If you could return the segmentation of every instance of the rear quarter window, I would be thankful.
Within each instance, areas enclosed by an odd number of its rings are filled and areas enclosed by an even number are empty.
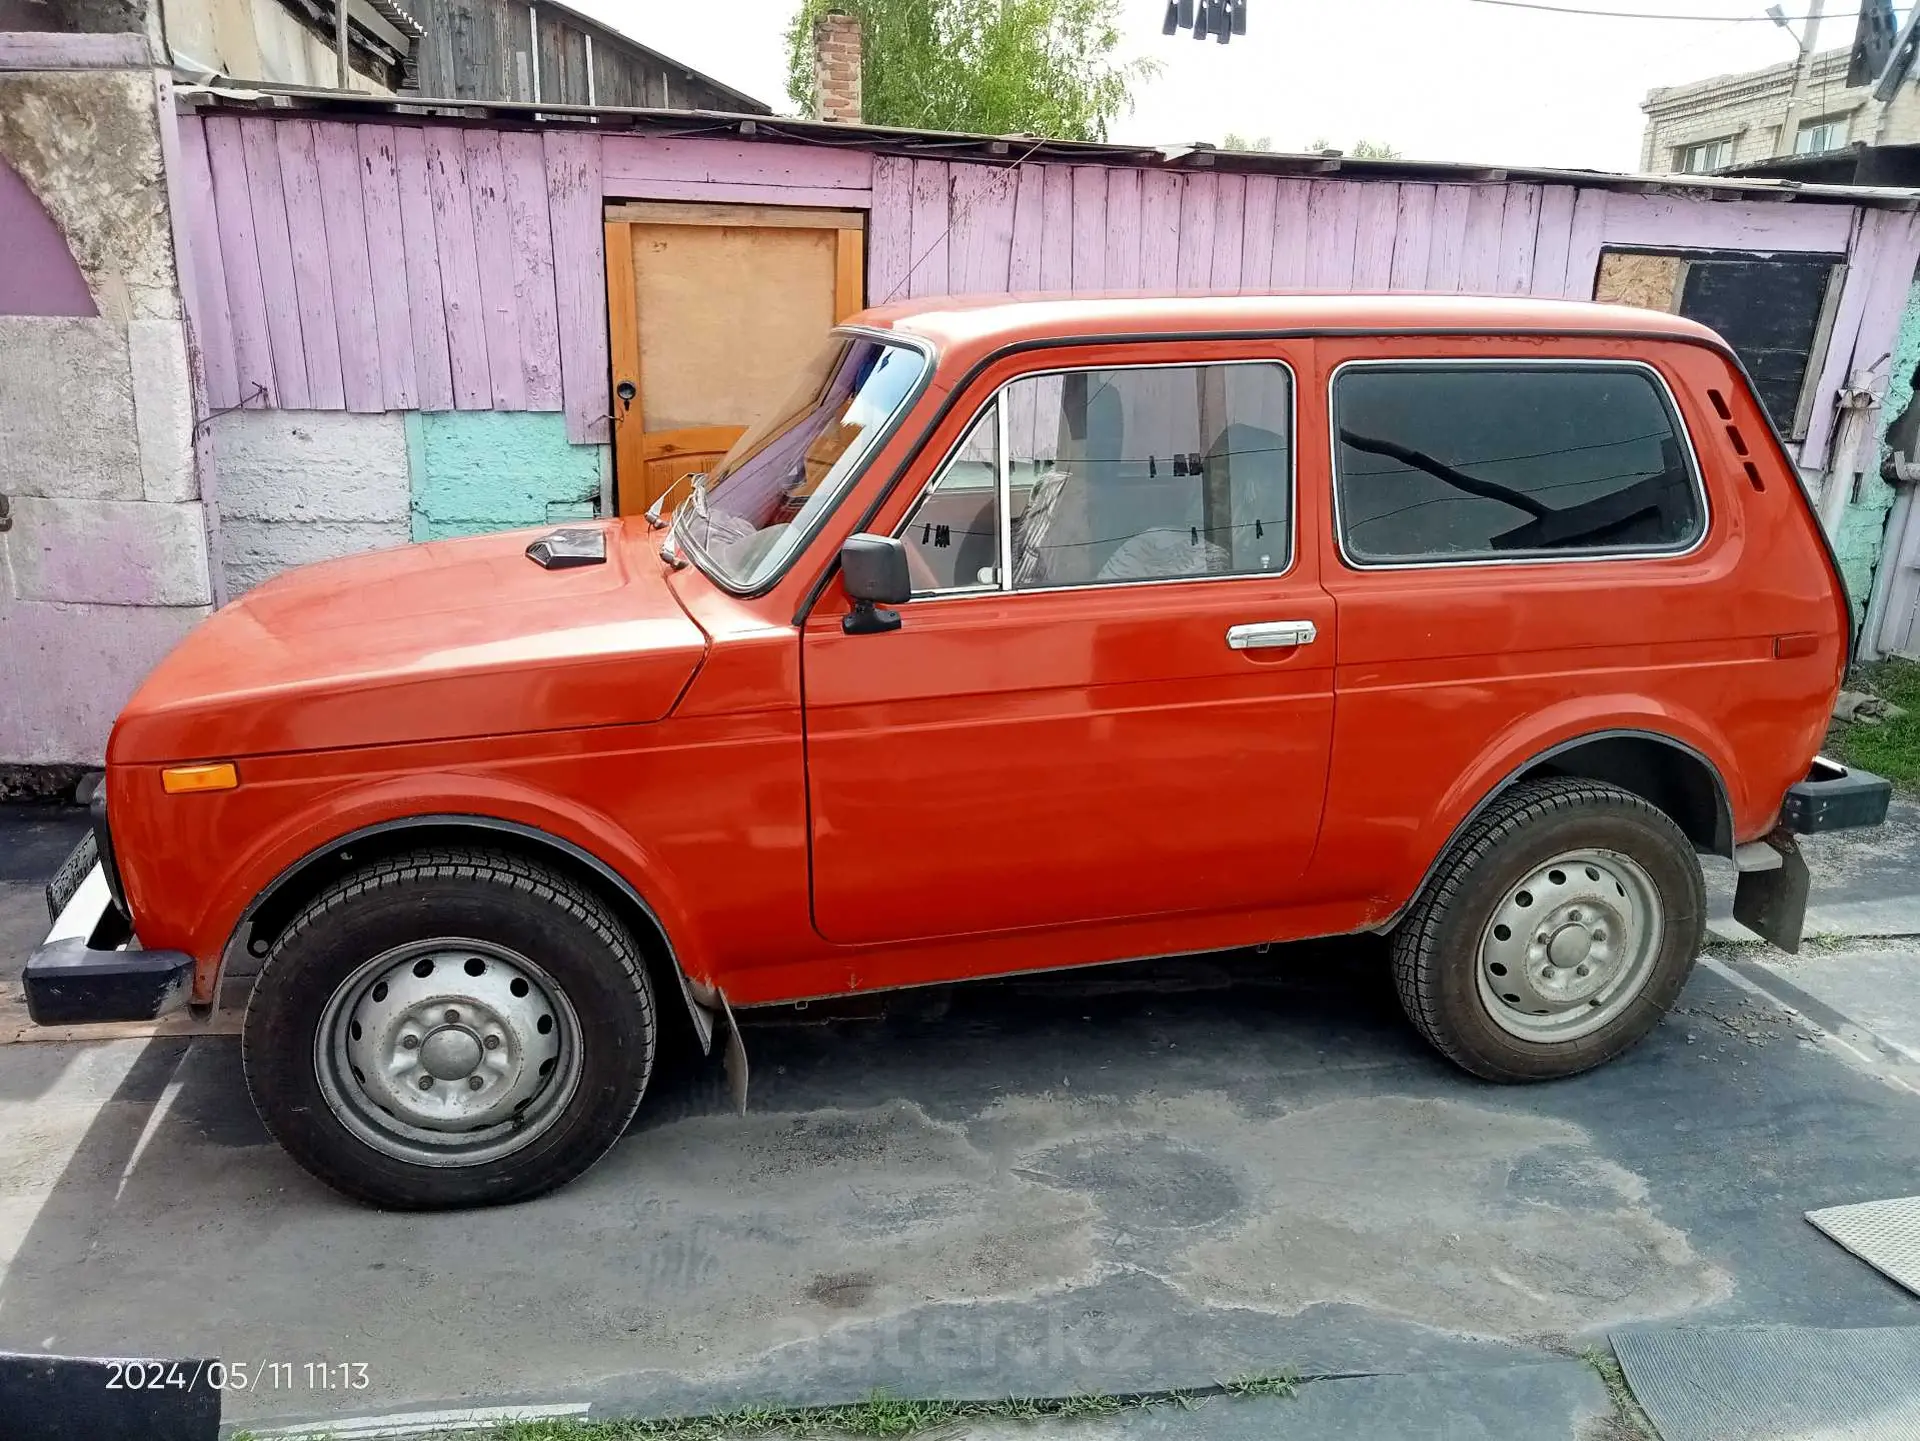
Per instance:
[[[1352,363],[1335,372],[1332,391],[1337,522],[1344,555],[1358,565],[1399,565],[1669,553],[1690,549],[1706,532],[1706,504],[1691,448],[1669,394],[1655,372],[1636,363]]]

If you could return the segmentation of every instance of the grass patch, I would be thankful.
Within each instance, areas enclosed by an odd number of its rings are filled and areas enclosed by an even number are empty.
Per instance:
[[[1580,1358],[1597,1372],[1605,1387],[1613,1407],[1613,1414],[1610,1419],[1608,1441],[1657,1441],[1658,1434],[1628,1387],[1621,1365],[1609,1349],[1599,1347],[1589,1347],[1580,1352]]]
[[[1294,1396],[1299,1382],[1293,1374],[1282,1372],[1237,1378],[1208,1388],[1116,1395],[1098,1393],[1054,1398],[1023,1398],[970,1402],[899,1398],[878,1390],[858,1404],[820,1407],[748,1407],[696,1417],[643,1420],[579,1420],[563,1418],[501,1423],[489,1429],[434,1433],[422,1441],[749,1441],[753,1438],[789,1438],[793,1441],[849,1437],[903,1438],[945,1431],[967,1422],[1069,1420],[1111,1416],[1122,1412],[1172,1406],[1188,1409],[1217,1397],[1244,1399]],[[326,1430],[310,1432],[310,1441],[326,1441]],[[250,1441],[250,1433],[242,1432],[233,1441]]]
[[[1836,723],[1829,736],[1829,745],[1836,758],[1888,778],[1907,791],[1920,790],[1920,664],[1898,659],[1890,659],[1858,668],[1847,680],[1846,689],[1868,692],[1903,708],[1907,714],[1882,724]]]

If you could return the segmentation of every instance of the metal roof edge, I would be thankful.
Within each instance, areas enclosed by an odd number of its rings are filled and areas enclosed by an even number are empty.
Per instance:
[[[653,133],[794,143],[1004,165],[1031,159],[1292,178],[1338,176],[1436,183],[1526,183],[1716,200],[1843,203],[1872,208],[1906,210],[1920,208],[1920,189],[1809,183],[1756,177],[1655,175],[1560,168],[1351,157],[1337,154],[1222,150],[1201,141],[1161,145],[1060,140],[1024,135],[988,135],[913,129],[732,112],[483,101],[403,95],[383,96],[252,82],[179,86],[176,93],[183,107],[282,113],[397,116],[471,123],[486,121],[546,129],[580,124],[612,133]]]

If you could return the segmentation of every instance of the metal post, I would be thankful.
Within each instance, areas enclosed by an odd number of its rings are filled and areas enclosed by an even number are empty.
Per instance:
[[[1809,85],[1823,8],[1825,0],[1808,0],[1808,13],[1799,36],[1799,55],[1782,129],[1781,145],[1777,153],[1787,156],[1796,154],[1798,126],[1805,95]]]
[[[343,91],[351,89],[351,71],[349,55],[349,18],[346,0],[335,0],[335,31],[334,35],[337,63],[337,73],[336,88]]]

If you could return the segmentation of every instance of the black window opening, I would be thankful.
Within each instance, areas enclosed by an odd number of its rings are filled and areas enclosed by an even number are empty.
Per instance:
[[[1678,314],[1711,327],[1727,341],[1750,373],[1760,399],[1782,436],[1798,440],[1806,435],[1827,337],[1845,269],[1844,257],[1836,255],[1698,251],[1608,250],[1602,253],[1595,298]]]
[[[1359,564],[1399,564],[1681,551],[1703,534],[1706,512],[1680,422],[1659,380],[1643,367],[1616,365],[1466,365],[1439,363],[1343,367],[1334,379],[1335,485],[1342,547]]]

